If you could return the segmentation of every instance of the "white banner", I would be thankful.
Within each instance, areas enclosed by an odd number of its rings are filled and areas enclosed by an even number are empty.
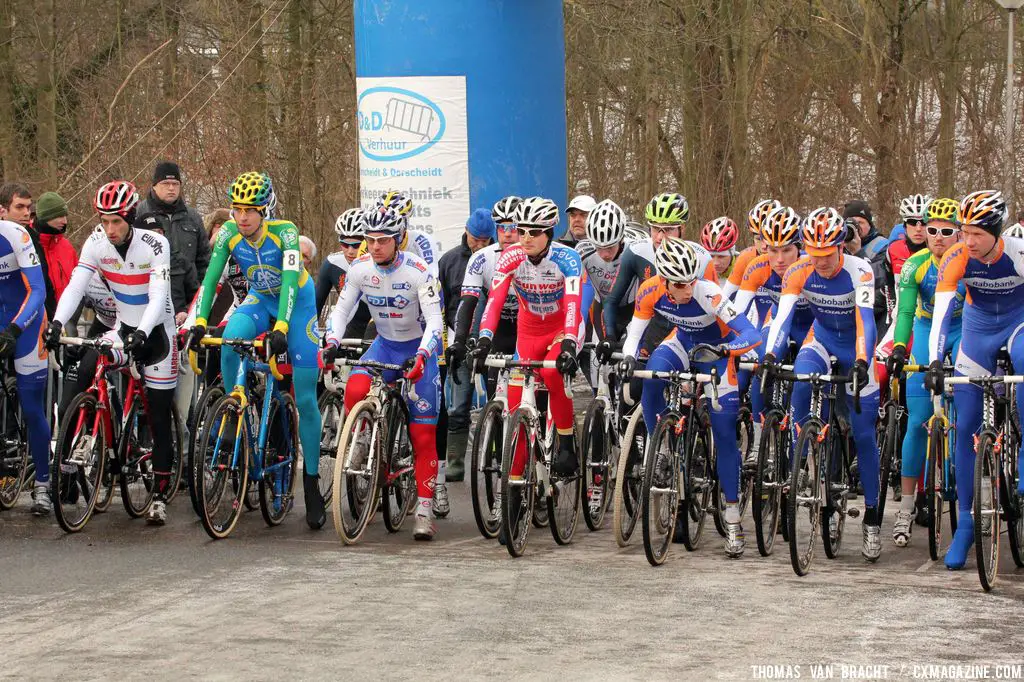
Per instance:
[[[414,205],[409,227],[435,235],[447,250],[460,242],[470,209],[467,118],[465,76],[447,76],[443,77],[357,77],[361,205],[370,206],[384,191],[399,190],[411,198]]]

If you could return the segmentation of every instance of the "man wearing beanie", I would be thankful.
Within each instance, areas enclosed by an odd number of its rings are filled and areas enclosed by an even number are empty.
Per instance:
[[[457,312],[462,296],[462,286],[468,262],[472,254],[491,244],[496,237],[496,228],[490,209],[478,208],[468,217],[461,245],[446,252],[439,261],[439,274],[442,286],[445,324],[448,330],[448,339],[454,339]],[[450,408],[448,412],[448,452],[445,475],[447,481],[459,482],[463,480],[465,472],[464,459],[467,446],[470,423],[470,411],[473,392],[468,364],[464,363],[457,369],[458,375],[452,377]]]
[[[849,225],[851,220],[856,223],[861,243],[861,251],[857,255],[869,260],[883,250],[889,241],[878,232],[874,224],[871,208],[866,201],[858,199],[848,202],[843,208],[843,217]]]
[[[180,167],[172,161],[160,161],[155,168],[149,195],[138,205],[138,215],[153,213],[166,217],[166,237],[171,247],[170,275],[171,279],[171,296],[176,315],[176,323],[181,324],[185,319],[192,298],[188,296],[189,280],[193,277],[198,277],[198,282],[203,280],[210,258],[210,246],[206,236],[201,216],[195,209],[187,206],[181,196],[182,174]]]
[[[65,235],[68,225],[68,208],[64,199],[55,192],[45,192],[37,201],[33,226],[39,235],[39,240],[48,269],[48,277],[53,286],[55,297],[59,300],[70,280],[72,271],[78,262],[78,256],[72,244]]]

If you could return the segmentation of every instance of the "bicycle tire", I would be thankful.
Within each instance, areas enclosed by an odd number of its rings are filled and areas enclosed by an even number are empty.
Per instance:
[[[66,417],[62,419],[55,447],[51,491],[55,517],[60,527],[67,533],[81,532],[91,518],[100,489],[107,456],[106,435],[96,396],[85,391],[73,398],[64,413]],[[79,438],[92,436],[88,459],[80,463],[66,464]],[[65,509],[65,503],[79,510],[78,515],[72,515],[69,509]],[[83,473],[89,468],[90,462],[93,469],[87,474]]]
[[[501,457],[503,438],[502,430],[504,405],[498,401],[489,401],[485,406],[476,424],[471,455],[470,484],[472,505],[477,528],[485,539],[495,539],[500,531],[500,505]]]
[[[579,447],[581,441],[578,424],[574,421],[576,452],[576,473],[568,476],[560,476],[549,467],[549,479],[552,489],[547,497],[549,525],[553,538],[558,545],[565,545],[571,543],[578,525],[585,478],[585,472],[582,468],[582,453]]]
[[[539,430],[531,415],[519,407],[512,414],[508,421],[503,451],[501,489],[502,515],[501,520],[506,549],[511,557],[520,557],[525,552],[529,537],[529,529],[533,524],[537,482],[535,462],[539,437],[534,439],[532,448],[530,443],[529,432]],[[512,481],[511,476],[513,458],[519,438],[524,438],[525,460],[522,477]]]
[[[204,457],[197,457],[202,431],[214,404],[224,395],[223,385],[218,384],[205,388],[196,406],[193,410],[193,431],[194,437],[190,439],[186,462],[185,475],[190,501],[197,517],[201,514],[199,507],[197,487],[199,475]]]
[[[388,432],[384,443],[387,454],[387,471],[381,491],[384,522],[387,530],[392,533],[398,532],[415,503],[417,496],[417,487],[414,469],[414,457],[408,431],[408,416],[404,409],[394,401],[389,401],[391,405],[385,405],[384,411]]]
[[[171,413],[172,429],[172,461],[167,490],[165,494],[165,501],[168,505],[174,500],[178,493],[184,469],[184,452],[183,448],[184,434],[181,418],[176,406],[172,405]]]
[[[299,416],[294,400],[290,394],[282,392],[271,407],[267,443],[264,449],[263,466],[263,474],[257,484],[261,513],[267,526],[273,527],[281,524],[294,505],[294,490],[296,475],[298,468],[298,453],[300,449]],[[283,438],[282,442],[276,443],[276,447],[270,447],[275,435]],[[279,426],[284,432],[275,432],[270,429],[280,420]],[[285,453],[280,452],[285,445]]]
[[[891,469],[901,443],[898,442],[899,426],[895,405],[891,402],[884,406],[885,415],[880,422],[879,426],[882,436],[879,442],[879,492],[877,506],[877,518],[880,526],[883,522],[886,503],[889,495],[889,490]]]
[[[318,406],[321,415],[322,433],[320,444],[319,479],[320,492],[326,508],[330,503],[333,492],[334,468],[341,434],[345,421],[344,399],[341,394],[327,390],[318,399]]]
[[[18,403],[10,400],[10,396],[16,395],[16,380],[9,376],[6,380],[6,391],[0,391],[0,420],[0,436],[3,440],[3,449],[2,453],[4,468],[10,470],[11,475],[0,478],[0,511],[12,509],[16,504],[22,491],[31,484],[31,480],[34,476],[34,468],[31,464],[27,443],[27,436],[24,423],[18,416]]]
[[[614,436],[607,424],[604,403],[595,400],[588,408],[585,415],[582,435],[583,471],[585,485],[581,485],[581,502],[584,521],[590,531],[601,530],[610,502],[609,486],[610,478],[611,447]],[[596,495],[598,504],[592,505]]]
[[[820,455],[817,440],[822,426],[815,420],[810,420],[802,427],[793,459],[790,475],[787,521],[789,525],[789,540],[791,565],[797,575],[804,576],[809,572],[813,557],[814,544],[818,537],[818,525],[821,519],[821,504]],[[810,527],[800,533],[800,519],[805,516]],[[801,513],[802,507],[806,507],[805,513]]]
[[[155,495],[155,476],[153,470],[152,445],[147,449],[145,445],[145,437],[148,433],[150,445],[153,437],[147,421],[141,409],[142,401],[137,397],[132,403],[127,413],[118,446],[119,484],[123,506],[131,518],[139,518],[149,510]]]
[[[1000,494],[1001,464],[999,452],[997,452],[994,434],[984,430],[977,440],[974,486],[973,516],[976,557],[978,574],[981,585],[986,592],[991,591],[995,584],[998,572],[999,542],[1001,520],[1000,505]],[[990,517],[989,533],[985,533],[984,517]],[[991,487],[985,492],[986,481]]]
[[[928,456],[925,475],[925,482],[926,502],[928,510],[928,541],[929,555],[932,561],[938,560],[940,556],[942,547],[942,532],[944,505],[944,499],[946,490],[945,473],[945,461],[948,455],[945,449],[947,442],[947,438],[943,428],[936,418],[929,429],[928,442]]]
[[[675,413],[668,413],[659,420],[653,436],[649,440],[644,471],[644,482],[641,492],[641,525],[643,544],[646,558],[652,566],[661,566],[668,555],[681,506],[680,473],[679,435],[674,432],[679,418]]]
[[[380,488],[380,473],[384,454],[383,435],[378,431],[376,402],[365,399],[355,405],[347,416],[338,448],[337,459],[343,463],[334,469],[334,493],[331,506],[336,532],[344,544],[354,544],[360,539],[376,510]],[[357,469],[347,466],[356,444],[352,437],[357,423],[364,430],[369,430],[365,463]],[[358,486],[364,486],[366,497],[359,501]],[[349,507],[349,519],[346,518],[343,506]]]
[[[781,495],[783,483],[782,459],[784,455],[783,442],[786,438],[786,432],[780,425],[785,416],[773,409],[765,417],[762,431],[757,464],[753,480],[752,513],[758,550],[761,556],[768,556],[772,553],[779,525],[781,510]]]
[[[705,412],[694,409],[691,413],[685,429],[683,460],[683,475],[681,504],[685,506],[685,514],[684,523],[680,524],[682,535],[682,542],[688,551],[695,551],[698,547],[702,537],[707,514],[716,495],[718,486],[713,438],[708,417]]]
[[[822,519],[820,528],[823,547],[827,558],[834,559],[838,557],[841,548],[848,506],[847,494],[850,489],[848,470],[845,463],[849,460],[850,446],[850,436],[840,429],[831,428],[827,432],[825,442],[826,466],[824,470],[826,498],[821,510]],[[836,518],[836,532],[834,538],[828,522],[833,514]]]
[[[246,497],[249,481],[249,461],[251,453],[249,430],[244,422],[244,411],[238,399],[229,393],[220,397],[211,409],[210,415],[203,427],[199,450],[203,455],[197,486],[200,519],[204,529],[211,538],[217,540],[227,538],[238,523],[243,508],[242,501]],[[227,512],[223,519],[215,513],[222,508]],[[238,459],[234,458],[236,442],[238,446]],[[232,495],[225,496],[229,489]]]
[[[642,410],[637,407],[629,419],[621,443],[618,466],[616,467],[615,490],[613,496],[613,529],[618,547],[628,546],[640,515],[641,497],[643,483],[647,437],[647,429],[643,417]]]

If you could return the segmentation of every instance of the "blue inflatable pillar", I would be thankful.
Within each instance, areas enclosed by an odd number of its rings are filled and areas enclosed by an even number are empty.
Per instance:
[[[408,191],[415,203],[411,226],[438,235],[446,249],[457,244],[471,208],[488,207],[507,194],[548,196],[564,209],[567,203],[565,65],[562,0],[354,0],[361,201],[366,206],[384,189]],[[567,227],[564,212],[559,231]]]

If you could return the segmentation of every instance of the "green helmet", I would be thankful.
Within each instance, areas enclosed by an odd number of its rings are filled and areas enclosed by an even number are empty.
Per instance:
[[[651,199],[645,209],[645,218],[648,223],[663,225],[678,225],[685,224],[689,215],[689,208],[686,198],[678,193],[660,193]]]
[[[270,177],[264,173],[250,171],[242,174],[233,182],[228,192],[232,206],[240,206],[264,208],[270,206],[274,199],[274,191]]]

